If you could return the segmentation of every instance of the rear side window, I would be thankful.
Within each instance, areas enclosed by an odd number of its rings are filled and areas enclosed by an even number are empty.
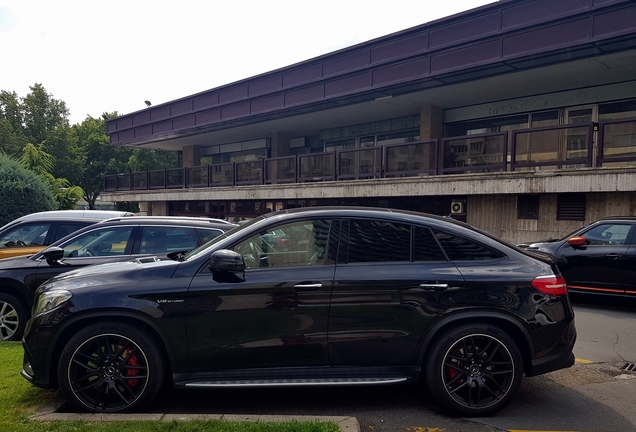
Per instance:
[[[196,248],[198,239],[195,228],[183,227],[157,226],[147,226],[142,228],[140,249],[140,253],[161,254],[167,254],[173,252],[186,252]]]
[[[416,227],[414,231],[415,236],[414,247],[414,261],[446,261],[446,258],[430,228]]]
[[[82,228],[91,224],[92,223],[82,223],[80,222],[72,223],[62,223],[58,224],[55,234],[54,238],[52,239],[52,243],[57,241],[66,236]]]
[[[449,233],[435,230],[435,236],[451,261],[480,260],[488,260],[502,258],[502,254],[486,246],[471,240]]]
[[[375,220],[351,219],[349,222],[349,238],[348,244],[349,248],[348,259],[348,263],[363,262],[410,261],[411,244],[410,240],[411,236],[411,230],[409,225]]]

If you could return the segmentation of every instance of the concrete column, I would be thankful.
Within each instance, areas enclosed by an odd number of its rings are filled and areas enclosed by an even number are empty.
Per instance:
[[[141,216],[145,216],[149,215],[148,213],[149,203],[147,202],[139,202],[138,204],[140,209],[139,214]]]
[[[443,109],[436,106],[429,105],[421,107],[420,114],[420,139],[424,141],[432,139],[438,139],[443,138],[444,129],[443,114]]]
[[[287,156],[290,154],[290,136],[288,133],[278,132],[274,132],[271,137],[271,157],[273,158]]]
[[[168,203],[165,201],[158,201],[154,202],[149,202],[149,214],[147,215],[156,216],[168,216]]]
[[[192,167],[200,165],[200,147],[193,145],[191,146],[184,146],[182,151],[183,167]]]

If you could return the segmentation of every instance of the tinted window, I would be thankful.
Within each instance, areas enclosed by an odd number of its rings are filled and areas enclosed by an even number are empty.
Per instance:
[[[114,256],[124,255],[129,242],[133,227],[128,226],[126,227],[109,227],[100,229],[96,229],[82,234],[60,245],[64,250],[64,257]]]
[[[456,235],[440,231],[435,231],[435,235],[438,240],[451,261],[470,260],[483,260],[496,259],[501,257],[501,254],[481,244]]]
[[[417,227],[415,230],[414,253],[414,261],[425,261],[442,260],[446,261],[444,254],[430,229]]]
[[[587,241],[587,244],[592,245],[621,245],[625,244],[631,227],[631,225],[621,224],[602,224],[596,226],[583,234]]]
[[[277,267],[307,265],[321,265],[326,263],[328,244],[332,224],[331,220],[308,220],[282,225],[270,230],[255,235],[241,242],[232,249],[243,255],[247,268],[264,267]]]
[[[409,261],[411,260],[410,252],[411,248],[410,237],[411,239],[411,231],[409,225],[373,220],[364,220],[352,219],[349,223],[349,247],[348,262],[364,262]]]
[[[62,223],[58,224],[54,239],[52,239],[51,243],[55,242],[68,235],[90,224],[91,223]]]
[[[212,239],[217,237],[223,233],[224,232],[218,229],[202,228],[198,228],[198,233],[202,240],[202,243],[206,243]]]
[[[147,226],[142,228],[141,236],[140,253],[163,254],[174,252],[188,251],[194,249],[197,245],[197,235],[194,228],[182,227],[158,226]]]
[[[39,223],[22,224],[8,231],[0,240],[0,247],[9,247],[40,246],[44,245],[47,233],[52,223],[47,223],[37,222]]]

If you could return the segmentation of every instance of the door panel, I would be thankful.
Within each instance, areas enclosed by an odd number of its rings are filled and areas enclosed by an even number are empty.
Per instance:
[[[215,276],[207,269],[195,277],[190,288],[187,324],[189,351],[193,370],[199,372],[247,368],[294,366],[324,366],[328,364],[327,337],[329,306],[335,266],[334,261],[337,245],[337,223],[327,220],[304,220],[270,228],[237,242],[231,249],[243,255],[247,268],[243,275],[225,274]]]

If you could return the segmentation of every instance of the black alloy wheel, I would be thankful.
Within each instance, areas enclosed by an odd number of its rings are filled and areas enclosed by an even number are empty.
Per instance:
[[[0,293],[0,340],[5,341],[17,341],[21,339],[23,335],[26,323],[29,318],[29,313],[27,309],[18,298],[10,294]]]
[[[163,361],[154,342],[143,330],[121,324],[109,323],[92,325],[83,329],[73,336],[63,349],[58,367],[58,377],[61,389],[68,401],[77,409],[94,412],[120,412],[133,411],[144,406],[152,400],[160,388],[164,375]]]
[[[510,402],[520,385],[523,373],[522,360],[518,347],[507,334],[497,327],[487,324],[472,325],[468,324],[445,331],[436,341],[426,368],[426,381],[430,392],[445,406],[454,412],[466,416],[481,416],[491,414],[501,409]]]

